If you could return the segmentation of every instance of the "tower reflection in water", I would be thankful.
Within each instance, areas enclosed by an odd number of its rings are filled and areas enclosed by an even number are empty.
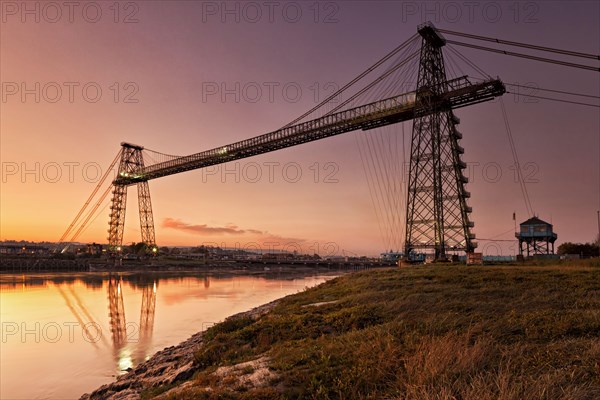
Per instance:
[[[124,371],[146,360],[148,350],[150,346],[153,332],[157,289],[157,279],[141,277],[134,282],[130,282],[131,286],[139,288],[142,293],[142,298],[139,323],[126,321],[123,297],[123,279],[119,276],[109,276],[107,280],[107,288],[110,329],[111,333],[113,357],[118,371]],[[88,343],[97,348],[100,341],[105,347],[110,347],[100,325],[70,284],[67,292],[60,283],[56,287],[59,293],[64,300],[66,305],[81,327]]]
[[[157,283],[155,279],[142,279],[134,284],[142,289],[142,297],[139,324],[132,322],[127,323],[126,321],[123,298],[122,281],[121,277],[110,276],[108,280],[109,317],[113,348],[113,356],[120,371],[124,371],[144,361],[151,341],[153,331],[157,290]],[[138,343],[135,347],[127,346]]]

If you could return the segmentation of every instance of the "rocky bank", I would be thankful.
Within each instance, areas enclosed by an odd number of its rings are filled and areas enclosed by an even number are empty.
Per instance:
[[[130,370],[125,374],[118,377],[114,382],[104,385],[90,393],[84,394],[79,400],[136,400],[141,398],[142,391],[165,385],[173,386],[168,392],[177,392],[179,386],[184,384],[198,369],[194,364],[194,353],[202,344],[203,332],[198,332],[185,341],[175,346],[168,347],[154,354],[150,359]],[[240,318],[249,316],[256,319],[270,311],[280,300],[276,300],[248,311],[234,315],[228,318]],[[237,372],[235,368],[222,368],[215,372],[221,375],[227,375],[236,376]],[[257,379],[243,382],[247,385],[259,385],[262,380],[259,376]],[[266,368],[257,368],[257,374],[267,374]],[[256,360],[259,365],[265,364],[264,360]]]

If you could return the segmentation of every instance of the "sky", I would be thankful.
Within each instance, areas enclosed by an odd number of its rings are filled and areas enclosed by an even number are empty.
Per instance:
[[[57,241],[63,234],[125,141],[167,154],[187,155],[276,130],[306,111],[414,34],[420,22],[431,20],[438,28],[600,55],[600,5],[597,1],[479,2],[364,1],[238,2],[234,1],[24,2],[2,1],[0,28],[0,154],[2,170],[0,197],[0,240]],[[208,169],[192,171],[149,181],[158,246],[220,245],[225,247],[266,248],[332,255],[378,254],[388,249],[361,158],[358,131]],[[554,225],[560,242],[592,242],[598,233],[597,212],[600,208],[600,108],[505,95],[503,99],[535,214]],[[519,223],[529,217],[517,181],[499,101],[458,109],[470,184],[472,217],[483,254],[515,254],[513,211]],[[506,82],[600,96],[599,73],[468,49],[456,48],[487,73]],[[135,189],[129,188],[124,244],[141,241]],[[99,214],[77,241],[106,243],[109,211],[102,203]],[[397,124],[387,135],[405,131],[407,147],[411,123]],[[501,46],[499,48],[558,58],[562,57]],[[598,105],[597,98],[569,98]],[[593,60],[567,59],[599,66]],[[543,97],[550,93],[521,89]]]

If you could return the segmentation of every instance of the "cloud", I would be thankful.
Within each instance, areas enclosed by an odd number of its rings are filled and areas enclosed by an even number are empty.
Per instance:
[[[233,224],[228,224],[223,227],[211,227],[205,224],[201,225],[196,225],[185,223],[178,219],[166,218],[163,221],[161,226],[165,228],[169,228],[204,235],[221,235],[225,234],[232,235],[241,235],[247,233],[262,234],[262,231],[252,230],[244,230]]]
[[[169,218],[165,218],[160,225],[164,228],[168,228],[191,233],[208,236],[229,235],[237,236],[242,235],[259,236],[253,239],[261,244],[261,247],[268,244],[277,248],[284,246],[292,246],[299,249],[299,246],[308,243],[306,239],[287,237],[256,229],[242,229],[237,225],[229,222],[222,227],[212,227],[205,224],[197,225],[184,222],[179,219]]]

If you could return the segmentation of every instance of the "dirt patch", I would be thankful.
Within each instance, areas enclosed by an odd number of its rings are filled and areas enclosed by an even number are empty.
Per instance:
[[[258,359],[230,366],[220,367],[213,373],[221,379],[235,377],[239,385],[247,388],[268,387],[270,383],[277,375],[268,368],[269,358],[264,356]]]

